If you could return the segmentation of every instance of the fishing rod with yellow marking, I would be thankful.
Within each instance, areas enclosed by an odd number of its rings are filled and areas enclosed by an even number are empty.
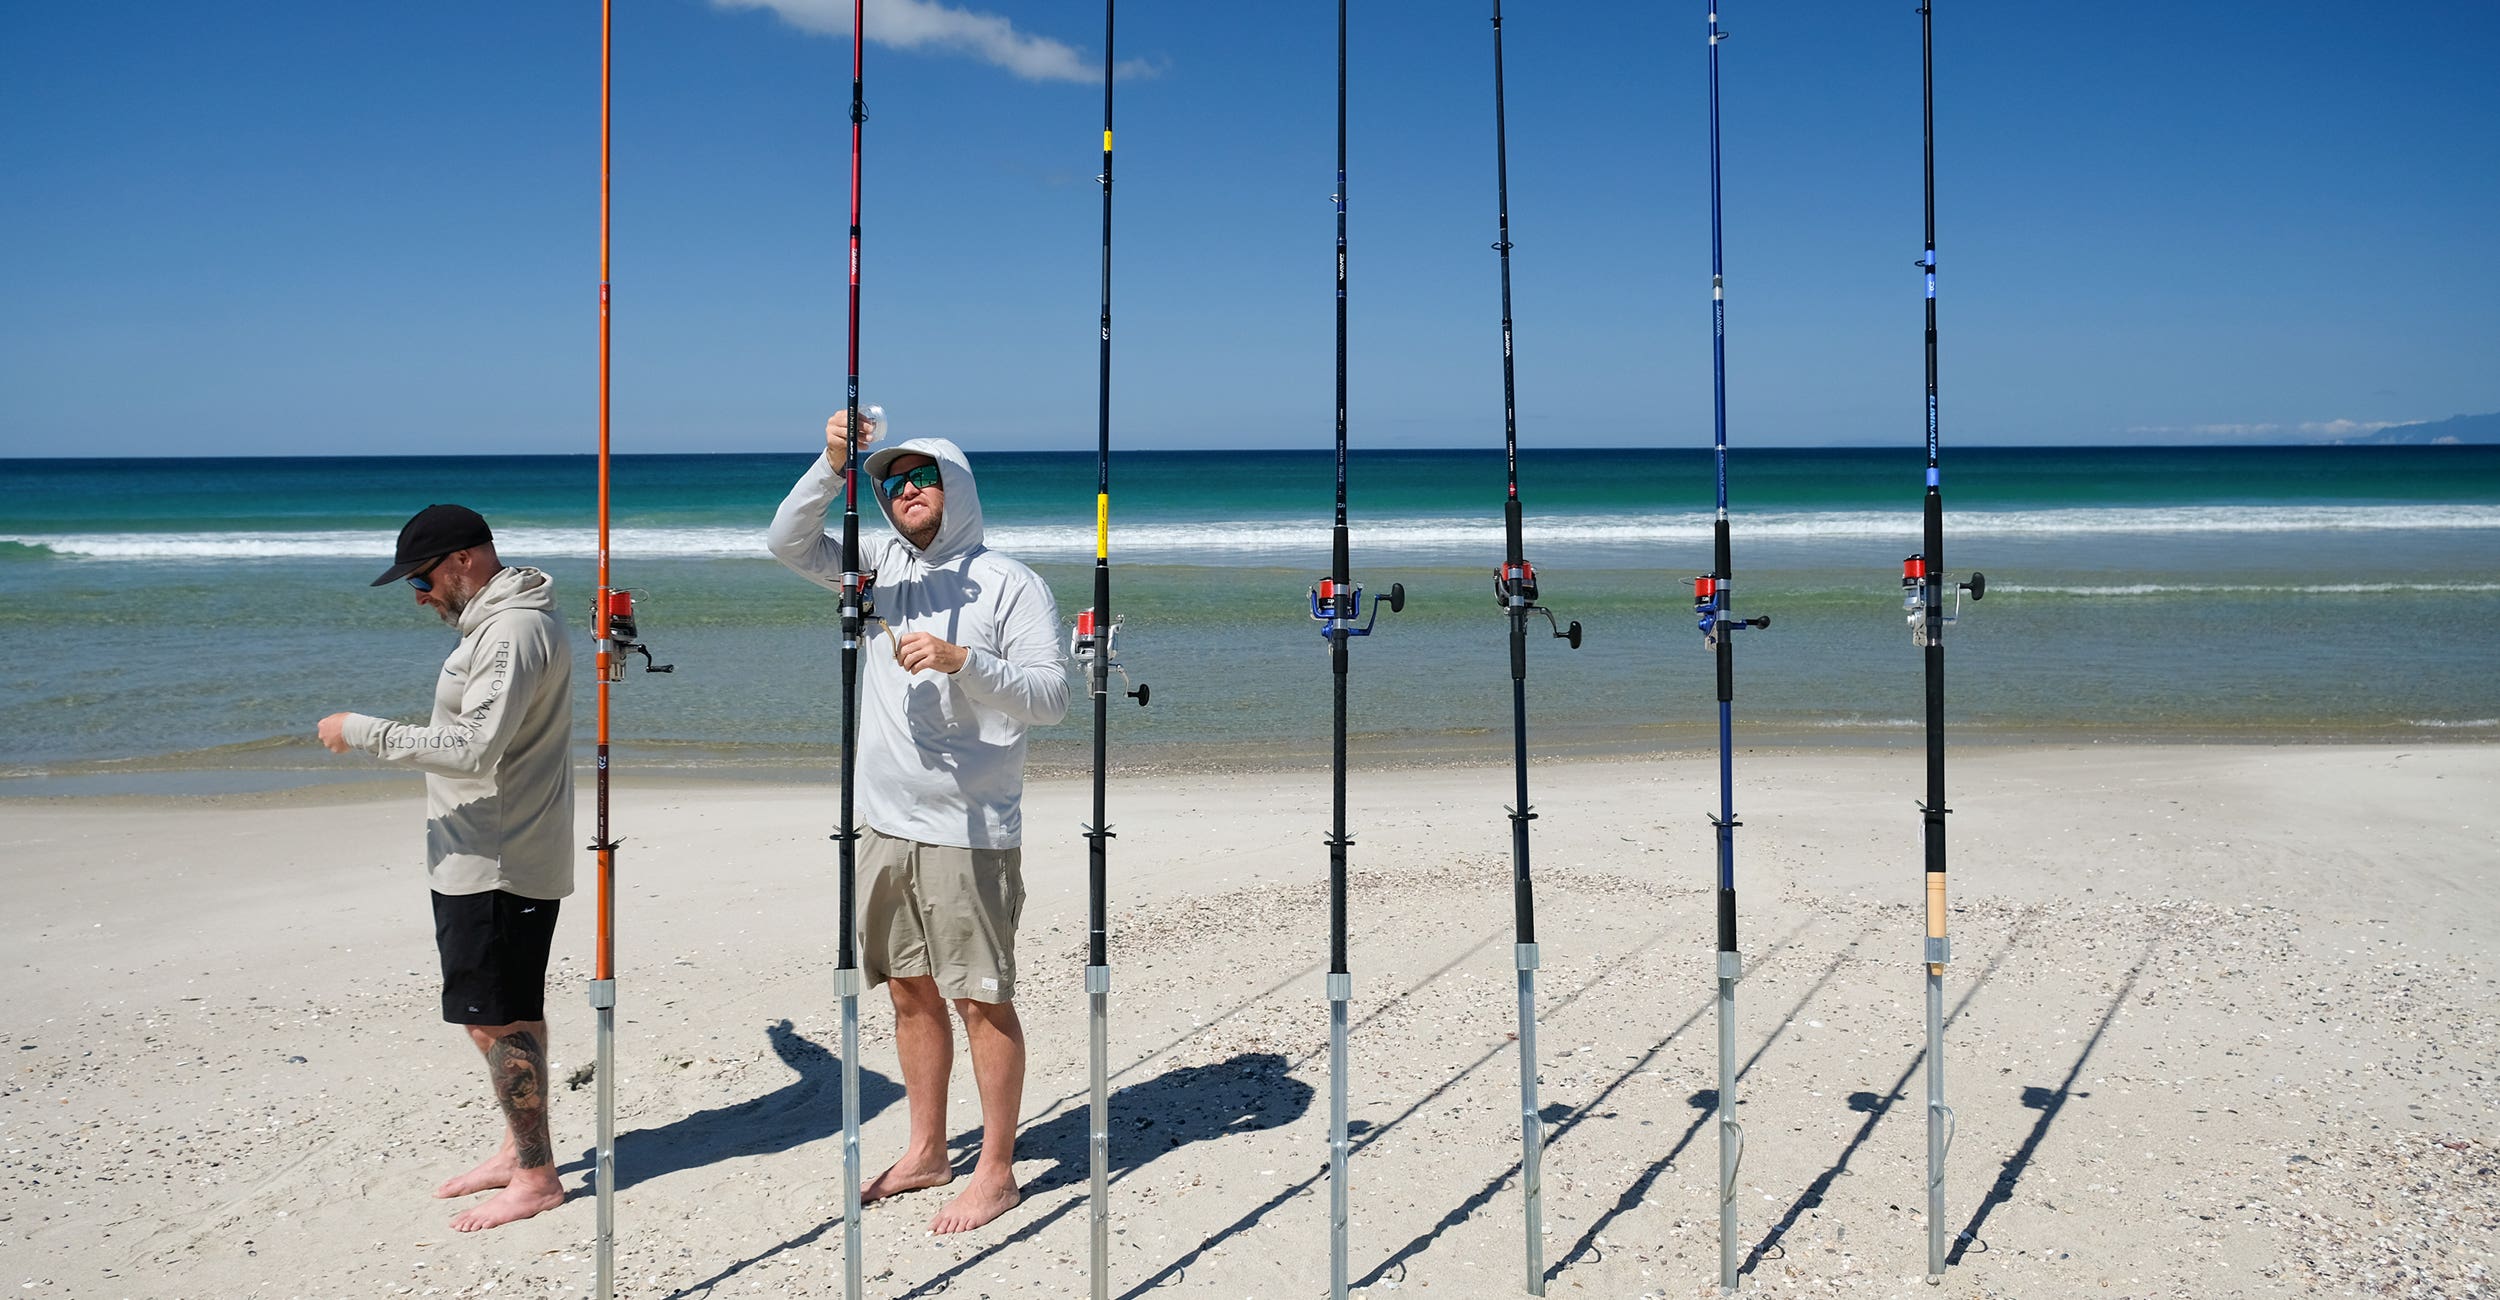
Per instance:
[[[1093,819],[1083,830],[1088,843],[1089,947],[1084,977],[1089,1003],[1090,1108],[1089,1125],[1091,1274],[1093,1300],[1109,1300],[1109,1112],[1108,1081],[1107,840],[1114,837],[1107,821],[1107,750],[1109,675],[1115,671],[1128,681],[1118,658],[1117,622],[1111,610],[1108,552],[1110,499],[1111,269],[1114,36],[1114,0],[1106,0],[1102,150],[1101,303],[1099,321],[1097,524],[1093,606],[1079,613],[1071,639],[1071,656],[1085,669],[1093,704]],[[1149,688],[1141,683],[1125,693],[1143,706],[1149,701]]]

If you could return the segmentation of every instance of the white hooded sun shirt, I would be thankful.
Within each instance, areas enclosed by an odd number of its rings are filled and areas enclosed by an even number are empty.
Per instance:
[[[892,459],[917,452],[938,462],[944,496],[939,532],[925,551],[899,535],[861,536],[861,569],[874,572],[874,616],[862,633],[857,805],[861,820],[885,835],[929,844],[988,849],[1019,848],[1027,728],[1055,724],[1067,714],[1068,690],[1055,602],[1046,584],[1028,566],[986,549],[975,478],[960,449],[946,439],[924,438],[874,448],[863,472],[863,485],[893,525],[892,507],[877,482]],[[843,569],[840,537],[824,531],[828,513],[842,497],[841,467],[821,453],[783,502],[768,533],[769,548],[786,566],[821,586],[838,593]],[[921,631],[967,649],[967,663],[955,673],[907,672],[894,658],[897,638]]]
[[[458,616],[459,643],[441,668],[429,726],[420,726],[359,714],[348,714],[342,731],[349,746],[427,774],[427,855],[431,889],[450,896],[501,890],[540,900],[566,897],[574,890],[574,792],[571,761],[571,658],[564,620],[554,607],[550,578],[535,568],[507,567],[494,576]]]

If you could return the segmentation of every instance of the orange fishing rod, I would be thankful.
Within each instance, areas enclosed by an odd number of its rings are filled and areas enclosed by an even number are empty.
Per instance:
[[[597,1016],[596,1082],[598,1119],[595,1161],[596,1215],[596,1300],[611,1300],[613,1292],[614,1112],[613,1020],[614,1016],[613,934],[614,843],[609,834],[610,686],[622,669],[621,655],[611,642],[610,537],[611,481],[610,422],[610,219],[612,0],[603,0],[601,53],[600,272],[598,315],[599,393],[597,592],[594,607],[596,692],[595,849],[597,870],[596,946],[591,1001]]]
[[[623,681],[627,657],[640,653],[648,673],[671,673],[674,666],[655,664],[646,644],[639,642],[633,592],[611,586],[610,211],[612,0],[602,0],[600,214],[597,583],[593,612],[596,684],[595,839],[597,879],[596,945],[590,1001],[597,1014],[596,1085],[598,1119],[595,1170],[597,1205],[596,1250],[598,1300],[610,1300],[613,1293],[614,1127],[614,872],[617,843],[610,834],[610,688]]]

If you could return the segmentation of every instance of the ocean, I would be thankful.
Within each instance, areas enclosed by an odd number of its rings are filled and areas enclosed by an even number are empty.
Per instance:
[[[1955,743],[2500,740],[2500,446],[1946,449],[1947,566],[1989,578],[1948,636],[1949,719]],[[428,501],[462,501],[492,520],[505,559],[550,570],[575,613],[580,732],[591,732],[588,608],[595,577],[595,460],[573,457],[0,460],[0,797],[125,792],[220,793],[375,776],[312,742],[313,722],[338,709],[421,718],[449,633],[402,588],[370,589],[402,520]],[[1334,457],[1325,451],[1121,452],[1113,462],[1112,557],[1126,671],[1153,689],[1149,708],[1116,701],[1114,751],[1126,768],[1320,765],[1329,751],[1329,669],[1305,591],[1328,565]],[[614,580],[639,593],[643,635],[673,675],[634,675],[613,693],[616,770],[823,778],[834,768],[840,658],[831,597],[765,556],[760,536],[804,455],[621,456],[615,464]],[[1738,643],[1736,717],[1741,745],[1918,745],[1922,673],[1900,606],[1900,560],[1918,548],[1922,450],[1738,449],[1729,455],[1737,611],[1774,620]],[[1692,623],[1688,576],[1709,567],[1710,452],[1642,449],[1522,452],[1528,557],[1557,616],[1585,625],[1582,649],[1541,638],[1530,650],[1531,743],[1539,754],[1689,752],[1715,743],[1711,662]],[[1505,762],[1510,724],[1505,621],[1492,596],[1504,484],[1498,448],[1479,451],[1355,451],[1349,472],[1355,576],[1376,596],[1402,582],[1408,603],[1352,649],[1356,755],[1373,762]],[[1095,467],[1092,452],[975,452],[991,546],[1040,570],[1069,620],[1090,595]],[[1091,744],[1082,706],[1034,743],[1040,771],[1081,769]]]

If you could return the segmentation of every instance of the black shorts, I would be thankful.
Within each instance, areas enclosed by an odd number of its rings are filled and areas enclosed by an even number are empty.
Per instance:
[[[432,894],[438,948],[443,976],[443,1020],[453,1024],[493,1026],[544,1019],[544,982],[561,900],[529,898],[503,891],[461,895]]]

